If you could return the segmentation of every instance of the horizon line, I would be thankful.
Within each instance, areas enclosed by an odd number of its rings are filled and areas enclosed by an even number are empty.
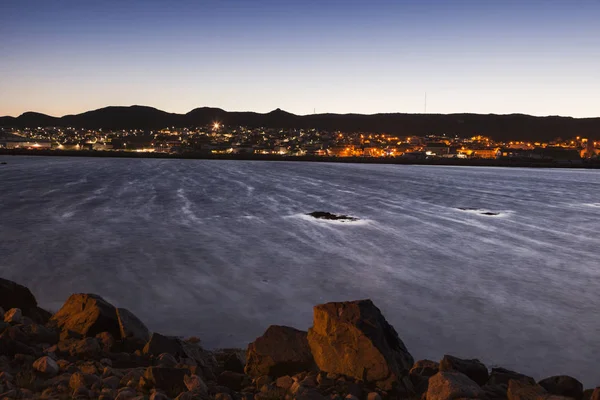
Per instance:
[[[536,115],[517,112],[503,114],[493,113],[457,112],[447,113],[425,112],[403,112],[399,111],[393,112],[384,112],[369,114],[354,112],[340,113],[330,112],[320,113],[296,114],[285,110],[281,108],[276,108],[267,112],[262,112],[246,110],[228,110],[218,107],[202,106],[194,108],[184,113],[166,111],[152,106],[137,104],[131,104],[129,105],[109,105],[77,113],[71,113],[60,116],[52,115],[30,110],[22,113],[17,116],[7,115],[0,115],[0,118],[12,118],[17,119],[26,114],[37,114],[58,119],[70,116],[76,116],[91,112],[103,110],[111,108],[140,108],[151,109],[169,114],[182,115],[186,115],[193,111],[200,109],[210,109],[217,110],[229,113],[252,113],[262,115],[266,115],[275,112],[282,112],[299,117],[303,117],[325,115],[338,115],[342,116],[355,115],[366,116],[389,115],[400,114],[417,116],[418,115],[470,115],[493,116],[514,116],[516,115],[537,118],[552,118],[589,119],[599,119],[600,116],[577,117],[557,114],[543,115]]]

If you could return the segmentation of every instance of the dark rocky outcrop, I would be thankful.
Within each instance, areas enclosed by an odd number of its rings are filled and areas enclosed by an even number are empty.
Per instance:
[[[489,385],[497,385],[501,384],[508,385],[510,379],[524,382],[532,385],[535,384],[535,380],[533,378],[526,375],[503,368],[492,368],[489,378],[486,384]]]
[[[0,278],[0,308],[1,308],[7,311],[13,308],[17,308],[21,310],[24,316],[27,316],[37,323],[44,324],[49,320],[50,313],[38,307],[37,301],[34,296],[28,288],[12,281]]]
[[[184,369],[160,367],[149,367],[145,372],[143,376],[143,381],[141,385],[148,389],[154,388],[162,390],[167,394],[171,396],[175,396],[187,389],[184,380],[186,374]]]
[[[422,394],[427,392],[429,378],[433,376],[439,372],[439,363],[429,360],[418,360],[413,366],[409,372],[409,378],[413,386],[414,390],[417,394]]]
[[[553,376],[539,381],[538,384],[551,394],[566,397],[570,397],[576,400],[581,400],[583,396],[583,384],[576,379],[569,376],[562,375],[560,376]]]
[[[446,354],[440,362],[439,369],[441,371],[455,371],[460,372],[467,376],[479,385],[484,385],[488,380],[489,376],[487,367],[477,359],[462,359]]]
[[[287,375],[292,375],[296,373],[313,369],[314,365],[314,361],[307,340],[307,332],[284,326],[273,325],[268,328],[264,334],[247,347],[245,373],[253,377],[258,377],[264,375],[275,377]]]
[[[241,349],[220,349],[213,352],[215,358],[219,366],[220,371],[229,371],[233,372],[244,373],[244,367],[246,363],[245,358],[245,351]]]
[[[395,330],[385,319],[378,308],[369,300],[359,300],[359,301],[322,304],[314,307],[314,316],[313,327],[309,329],[308,340],[313,356],[317,365],[321,370],[332,373],[337,373],[363,380],[368,383],[373,383],[384,390],[391,390],[400,379],[406,375],[415,362]]]
[[[162,335],[158,333],[153,333],[149,340],[143,349],[143,354],[158,356],[164,353],[167,353],[179,357],[185,357],[186,353],[184,350],[181,342],[178,338],[167,336]]]
[[[145,344],[149,340],[150,334],[148,329],[142,321],[138,319],[135,315],[125,308],[117,308],[116,312],[119,325],[121,339],[125,340],[130,347],[134,349],[143,348]]]

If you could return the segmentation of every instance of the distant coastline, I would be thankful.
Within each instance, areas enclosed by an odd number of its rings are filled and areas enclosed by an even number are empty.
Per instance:
[[[563,168],[600,169],[600,160],[582,160],[577,162],[544,160],[500,159],[456,159],[448,158],[414,159],[398,157],[346,157],[324,156],[295,156],[252,154],[209,154],[197,152],[187,152],[179,154],[143,152],[117,151],[51,150],[4,149],[0,149],[0,155],[21,156],[95,157],[124,158],[193,159],[226,160],[265,161],[291,161],[378,164],[453,166],[498,167],[536,168]]]

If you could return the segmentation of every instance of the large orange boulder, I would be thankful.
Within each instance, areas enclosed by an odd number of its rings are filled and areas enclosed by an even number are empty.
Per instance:
[[[332,373],[342,374],[374,384],[384,390],[391,390],[403,376],[407,375],[414,362],[413,358],[406,348],[393,327],[389,324],[376,306],[369,299],[349,302],[336,302],[319,305],[314,307],[314,326],[308,330],[308,342],[315,361],[320,370]]]
[[[314,368],[314,363],[307,340],[307,333],[290,327],[273,325],[268,328],[264,334],[248,346],[246,356],[247,360],[245,368],[245,373],[252,377],[266,376],[277,377],[288,375],[293,375],[300,372],[307,371]]]
[[[116,308],[101,297],[93,294],[72,294],[59,311],[51,318],[58,326],[63,331],[72,331],[87,337],[93,337],[102,332],[109,332],[116,338],[121,337],[121,331],[117,314]]]

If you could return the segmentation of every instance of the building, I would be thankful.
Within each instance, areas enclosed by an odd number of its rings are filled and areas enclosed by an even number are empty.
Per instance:
[[[51,141],[47,139],[30,139],[28,138],[10,134],[6,134],[0,137],[0,148],[11,149],[51,149],[52,145]]]

